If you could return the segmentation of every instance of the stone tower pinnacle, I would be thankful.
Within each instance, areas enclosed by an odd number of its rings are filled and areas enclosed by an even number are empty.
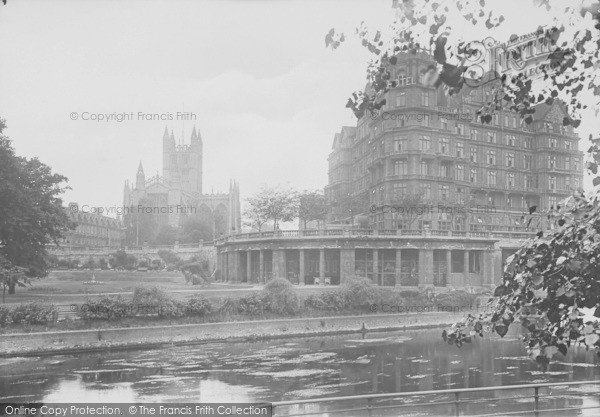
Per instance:
[[[140,161],[138,169],[136,176],[136,189],[139,190],[144,190],[145,188],[145,176],[142,164],[142,162]]]

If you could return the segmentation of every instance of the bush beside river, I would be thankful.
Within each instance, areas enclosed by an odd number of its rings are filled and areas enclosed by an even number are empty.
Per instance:
[[[206,323],[271,319],[351,315],[377,313],[418,313],[447,311],[468,312],[478,307],[476,295],[457,290],[434,294],[432,290],[409,290],[375,286],[367,279],[351,279],[339,287],[301,298],[291,283],[284,279],[275,279],[268,282],[262,290],[237,298],[208,299],[198,294],[187,300],[177,300],[167,292],[157,287],[137,287],[131,297],[109,296],[91,299],[76,307],[76,314],[69,314],[65,320],[58,320],[59,314],[57,306],[38,302],[23,304],[13,308],[0,307],[0,332],[5,333],[90,329],[177,324]]]

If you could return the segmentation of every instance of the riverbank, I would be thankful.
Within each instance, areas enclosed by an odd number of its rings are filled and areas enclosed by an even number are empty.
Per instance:
[[[0,357],[43,355],[49,354],[89,352],[111,349],[137,349],[154,348],[167,345],[177,345],[223,341],[237,341],[350,333],[375,332],[448,326],[460,319],[463,314],[435,313],[382,314],[328,317],[300,318],[212,323],[159,326],[153,326],[86,330],[8,334],[0,335]]]

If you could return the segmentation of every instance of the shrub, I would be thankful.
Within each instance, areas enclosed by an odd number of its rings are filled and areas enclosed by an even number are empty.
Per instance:
[[[420,306],[433,305],[432,300],[428,296],[425,290],[420,291],[418,290],[387,290],[382,288],[380,291],[381,303],[394,303],[399,305]]]
[[[218,310],[219,313],[228,316],[237,314],[239,310],[239,304],[237,299],[228,297],[224,298]]]
[[[397,292],[399,296],[409,299],[416,298],[420,298],[426,296],[422,291],[414,290],[401,290]]]
[[[92,269],[92,270],[96,268],[96,264],[95,260],[91,257],[89,257],[87,261],[83,264],[83,268],[88,269]]]
[[[380,299],[379,290],[368,278],[353,278],[348,280],[343,284],[342,289],[346,295],[349,306],[363,306],[375,303]]]
[[[13,309],[11,313],[11,319],[14,324],[29,324],[33,325],[38,324],[47,324],[54,321],[58,312],[55,305],[36,302],[34,302],[27,304],[22,304]]]
[[[124,266],[126,270],[134,270],[136,267],[137,259],[135,256],[131,255],[127,255],[125,261],[126,262]]]
[[[346,292],[337,288],[336,290],[327,291],[317,295],[311,295],[305,299],[304,305],[307,309],[333,311],[341,311],[349,307],[348,298]]]
[[[320,310],[322,305],[321,303],[320,296],[315,294],[311,294],[305,298],[304,303],[305,308],[312,310],[317,309],[315,310]]]
[[[253,293],[242,297],[238,299],[238,313],[246,315],[259,315],[263,313],[266,302],[264,294],[260,293]]]
[[[419,296],[408,297],[403,293],[406,291],[394,291],[393,289],[387,290],[381,289],[379,295],[380,297],[378,303],[384,304],[397,305],[419,305],[421,304]]]
[[[108,263],[105,258],[100,258],[98,263],[98,267],[102,270],[107,270],[108,268]]]
[[[122,318],[129,317],[135,314],[134,308],[130,302],[119,296],[115,297],[106,297],[95,299],[89,299],[80,307],[79,314],[80,317],[85,320],[117,320]]]
[[[186,315],[201,316],[206,316],[212,312],[213,307],[210,301],[204,297],[200,295],[196,295],[188,300],[186,307]]]
[[[182,317],[186,315],[186,311],[187,305],[181,301],[175,300],[170,300],[160,305],[158,312],[159,317],[167,317],[171,318],[176,317]]]
[[[165,291],[157,287],[135,287],[133,295],[132,302],[137,313],[142,313],[151,314],[155,313],[160,317],[180,317],[184,315],[185,305],[175,300]]]
[[[0,327],[4,327],[9,323],[10,315],[10,311],[7,307],[0,306]]]
[[[446,306],[467,306],[475,303],[477,296],[474,294],[470,294],[466,292],[458,290],[454,290],[456,291],[451,291],[442,293],[437,295],[435,299],[436,303]]]
[[[61,269],[69,269],[71,266],[71,261],[66,259],[60,259],[57,264],[57,267]]]
[[[299,311],[299,304],[298,297],[293,288],[292,284],[287,280],[283,278],[276,278],[268,282],[263,290],[263,293],[265,301],[265,310],[278,314],[290,315],[295,314]]]
[[[158,255],[162,260],[168,267],[172,267],[177,264],[181,262],[181,260],[172,250],[162,249],[158,251]]]
[[[157,304],[167,300],[171,300],[170,296],[167,292],[160,288],[155,286],[151,286],[147,287],[138,287],[134,288],[133,296],[132,301],[135,304],[142,304],[140,305],[149,304]]]

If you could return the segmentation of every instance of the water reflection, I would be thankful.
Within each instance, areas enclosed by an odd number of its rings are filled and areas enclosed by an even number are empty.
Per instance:
[[[491,338],[481,339],[460,349],[446,344],[441,340],[439,330],[422,331],[369,334],[363,339],[360,335],[300,338],[259,342],[227,344],[221,343],[175,347],[159,350],[109,352],[77,356],[63,355],[45,357],[0,359],[0,401],[95,402],[195,402],[228,401],[233,402],[272,401],[381,392],[400,392],[516,384],[531,382],[555,382],[600,379],[600,364],[594,353],[581,350],[570,352],[568,357],[552,363],[545,374],[525,356],[525,351],[515,335],[503,339]],[[598,405],[598,398],[573,396],[577,389],[562,392],[562,404],[589,402]],[[499,398],[515,393],[498,393]]]

